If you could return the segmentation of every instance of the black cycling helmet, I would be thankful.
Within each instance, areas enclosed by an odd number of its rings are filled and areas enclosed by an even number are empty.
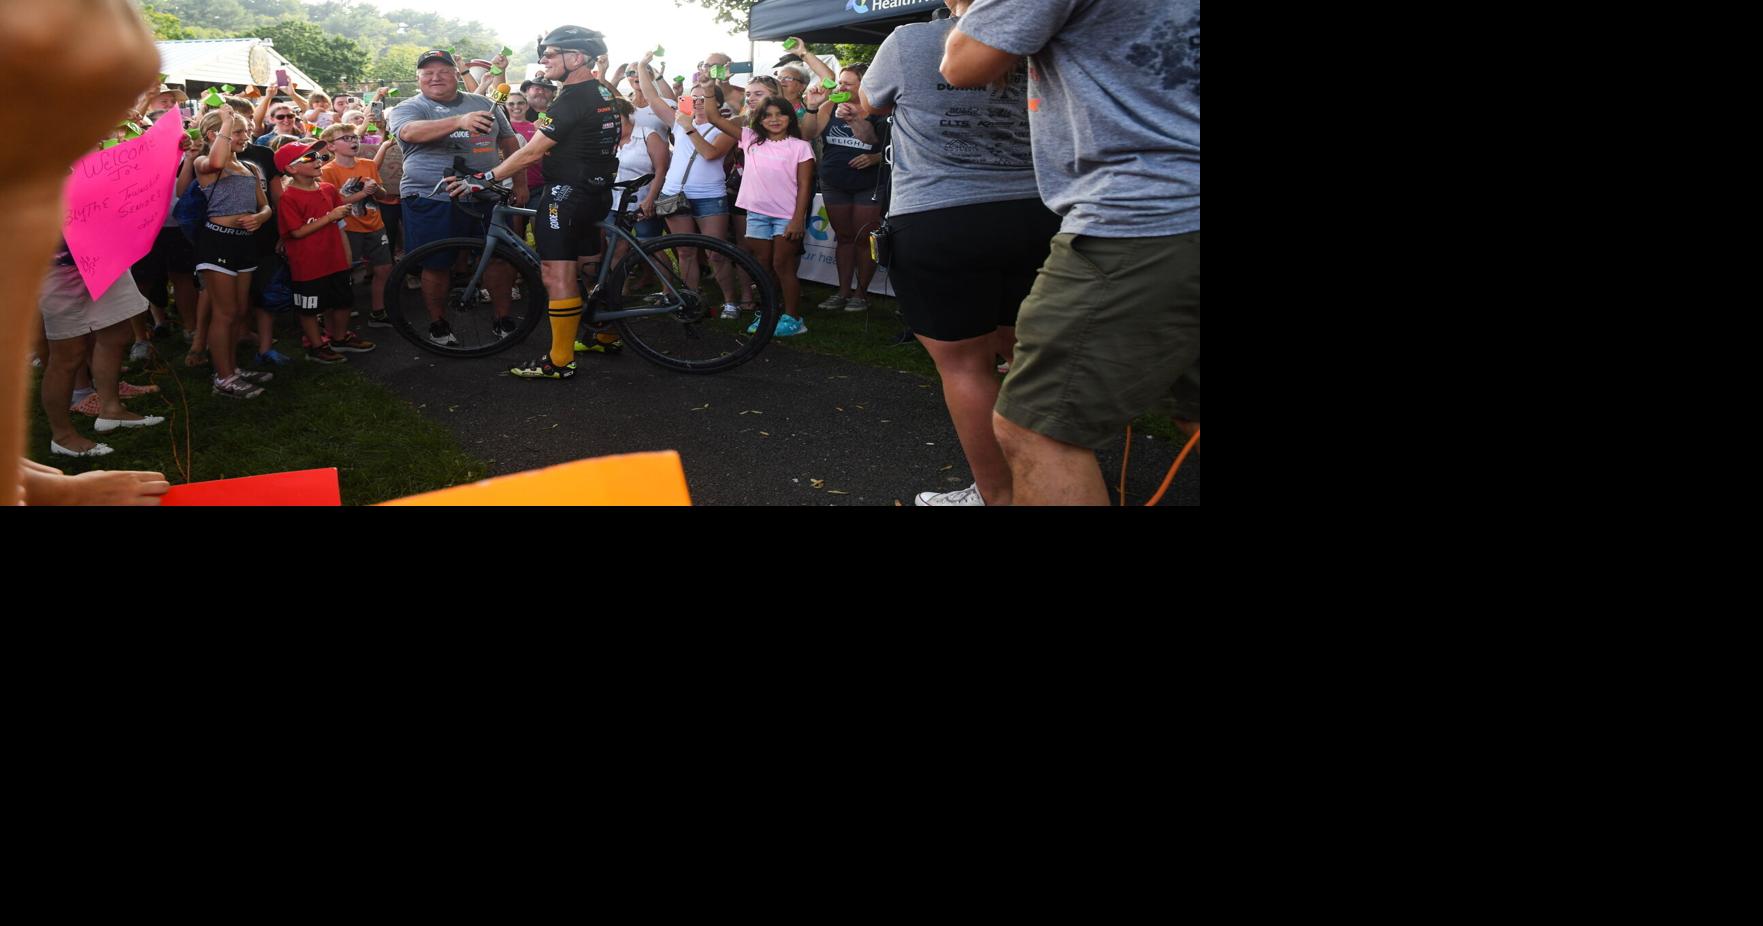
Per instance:
[[[606,53],[607,49],[601,33],[593,30],[571,25],[564,25],[553,30],[539,41],[537,52],[541,56],[546,48],[554,46],[562,49],[579,51],[583,53],[591,60]]]

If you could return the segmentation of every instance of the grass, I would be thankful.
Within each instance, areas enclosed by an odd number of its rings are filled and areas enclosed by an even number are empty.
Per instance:
[[[345,365],[327,367],[300,361],[275,369],[276,379],[266,387],[276,400],[235,400],[212,395],[208,382],[210,367],[183,368],[183,343],[174,339],[157,342],[172,365],[156,373],[136,372],[123,378],[138,385],[159,384],[162,393],[129,401],[131,411],[168,417],[165,424],[150,428],[117,430],[100,438],[117,451],[102,458],[72,458],[50,455],[47,419],[32,407],[29,457],[72,474],[98,469],[159,471],[176,484],[336,466],[344,505],[366,505],[485,478],[488,465],[464,452],[446,428],[427,420],[409,403]],[[824,311],[813,308],[834,292],[830,286],[804,281],[801,298],[810,330],[805,337],[773,342],[769,349],[798,350],[937,379],[936,368],[918,342],[892,343],[903,327],[894,298],[872,294],[867,312]],[[1166,415],[1151,414],[1134,421],[1134,429],[1175,443],[1186,440]],[[290,321],[277,330],[278,348],[292,356],[300,355],[298,333]],[[75,414],[75,424],[83,434],[94,437],[91,419]]]
[[[237,400],[213,395],[209,386],[210,367],[183,368],[180,340],[157,341],[176,366],[161,373],[124,375],[136,385],[159,384],[161,393],[128,401],[131,411],[168,417],[164,425],[94,435],[91,418],[73,415],[79,432],[114,447],[115,453],[94,459],[50,455],[48,422],[40,411],[31,415],[30,458],[73,474],[95,469],[160,471],[176,484],[335,466],[338,470],[343,505],[365,505],[485,478],[486,465],[464,453],[444,427],[426,420],[408,403],[345,365],[323,366],[299,360],[298,334],[278,335],[278,348],[298,361],[275,369],[275,379],[258,400]],[[34,393],[32,410],[41,408]]]

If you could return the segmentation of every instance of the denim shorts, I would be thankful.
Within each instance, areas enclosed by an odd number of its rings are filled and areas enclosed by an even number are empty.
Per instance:
[[[638,219],[634,227],[634,236],[640,239],[658,238],[668,233],[664,217],[656,216],[648,219]],[[606,219],[616,219],[619,209],[615,208],[607,212]]]
[[[709,217],[728,214],[730,210],[727,195],[701,199],[687,198],[694,218]]]
[[[431,241],[452,237],[468,237],[482,239],[488,231],[488,218],[475,217],[456,207],[452,200],[441,200],[414,197],[403,200],[404,228],[407,251],[412,251]],[[444,269],[450,266],[456,256],[452,250],[443,250],[429,256],[421,265],[426,269]]]
[[[773,217],[756,212],[749,211],[747,219],[746,237],[766,241],[785,234],[787,227],[790,223],[790,219]]]

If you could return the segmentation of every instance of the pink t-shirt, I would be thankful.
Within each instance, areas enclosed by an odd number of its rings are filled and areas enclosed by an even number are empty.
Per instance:
[[[744,173],[736,206],[754,213],[787,220],[795,216],[799,188],[797,172],[799,163],[815,159],[812,148],[807,141],[797,138],[755,144],[760,138],[750,127],[743,127],[740,145],[744,152]]]

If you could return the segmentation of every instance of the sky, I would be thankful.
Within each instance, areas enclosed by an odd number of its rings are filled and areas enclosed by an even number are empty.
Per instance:
[[[677,8],[672,0],[603,0],[595,3],[563,4],[517,0],[501,3],[486,3],[481,0],[424,0],[420,4],[407,0],[361,0],[384,11],[415,7],[463,21],[475,20],[492,28],[507,46],[521,48],[535,43],[540,34],[560,25],[578,25],[604,33],[613,64],[639,59],[644,51],[663,45],[670,73],[690,75],[693,65],[710,52],[722,51],[737,61],[748,60],[748,43],[744,33],[734,34],[726,23],[717,23],[712,12],[692,4]]]

